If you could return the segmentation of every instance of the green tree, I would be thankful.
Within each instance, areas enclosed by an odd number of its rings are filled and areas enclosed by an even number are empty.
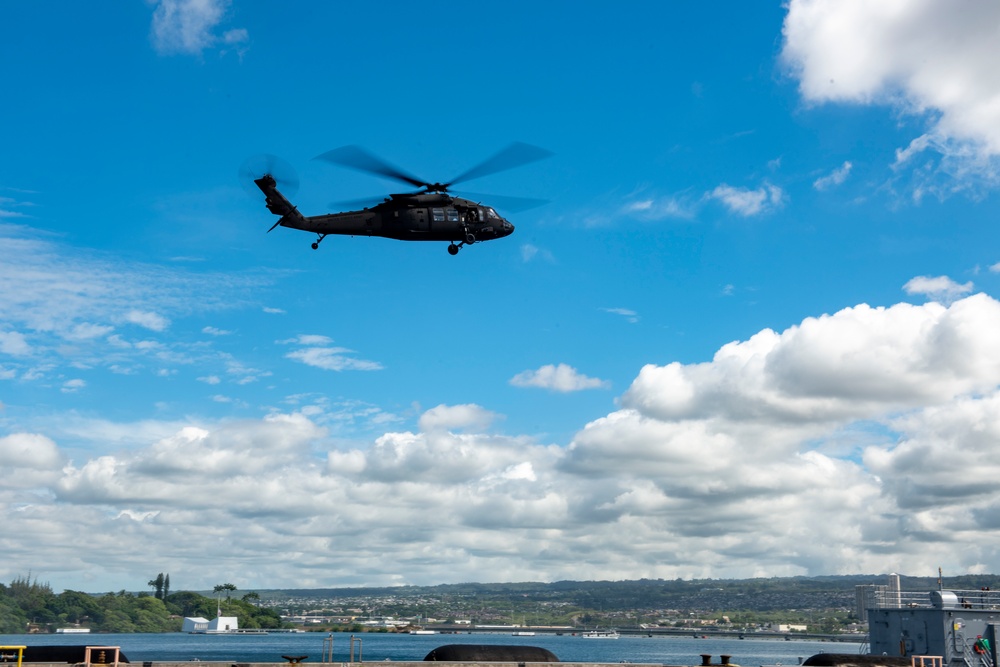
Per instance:
[[[153,588],[155,598],[163,600],[164,595],[164,574],[161,572],[153,579],[148,582],[147,585]]]
[[[216,585],[212,591],[216,593],[225,592],[227,601],[231,600],[230,599],[230,593],[236,591],[237,587],[229,582],[224,584]]]

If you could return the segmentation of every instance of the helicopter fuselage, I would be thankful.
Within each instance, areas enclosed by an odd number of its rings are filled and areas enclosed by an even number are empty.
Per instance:
[[[254,181],[265,195],[268,209],[282,218],[274,225],[316,233],[319,237],[313,244],[314,249],[326,235],[374,236],[409,241],[451,241],[450,251],[454,244],[464,245],[506,237],[514,231],[514,226],[502,217],[491,207],[443,193],[428,193],[393,195],[377,205],[359,210],[311,216],[304,216],[279,192],[273,177],[265,176]]]
[[[395,195],[378,205],[360,210],[305,217],[301,220],[291,220],[281,225],[322,235],[333,234],[359,236],[375,236],[408,241],[418,240],[463,242],[469,244],[503,237],[513,233],[513,225],[501,217],[491,208],[466,199],[431,193],[416,195]]]

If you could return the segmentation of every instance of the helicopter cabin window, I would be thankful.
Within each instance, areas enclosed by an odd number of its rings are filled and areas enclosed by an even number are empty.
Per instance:
[[[496,213],[494,209],[490,207],[486,207],[487,218],[492,219],[499,219],[500,216]]]
[[[446,209],[447,217],[449,222],[459,222],[460,220],[459,215],[457,210],[452,208]]]
[[[433,208],[432,213],[433,221],[437,222],[441,222],[445,221],[445,217],[444,210],[440,208]]]

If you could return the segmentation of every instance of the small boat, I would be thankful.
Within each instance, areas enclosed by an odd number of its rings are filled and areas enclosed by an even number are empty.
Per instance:
[[[511,632],[512,636],[534,636],[537,634],[533,631],[513,631],[515,632]]]
[[[620,634],[615,630],[596,630],[583,633],[581,636],[588,639],[620,639]]]

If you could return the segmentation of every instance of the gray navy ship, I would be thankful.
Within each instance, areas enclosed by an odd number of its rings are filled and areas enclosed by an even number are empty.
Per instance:
[[[868,621],[869,635],[867,655],[820,654],[805,661],[809,665],[912,665],[916,667],[995,667],[997,659],[997,627],[1000,623],[1000,591],[982,590],[937,590],[914,592],[900,590],[898,575],[890,575],[888,585],[858,586],[856,592],[861,619]]]

